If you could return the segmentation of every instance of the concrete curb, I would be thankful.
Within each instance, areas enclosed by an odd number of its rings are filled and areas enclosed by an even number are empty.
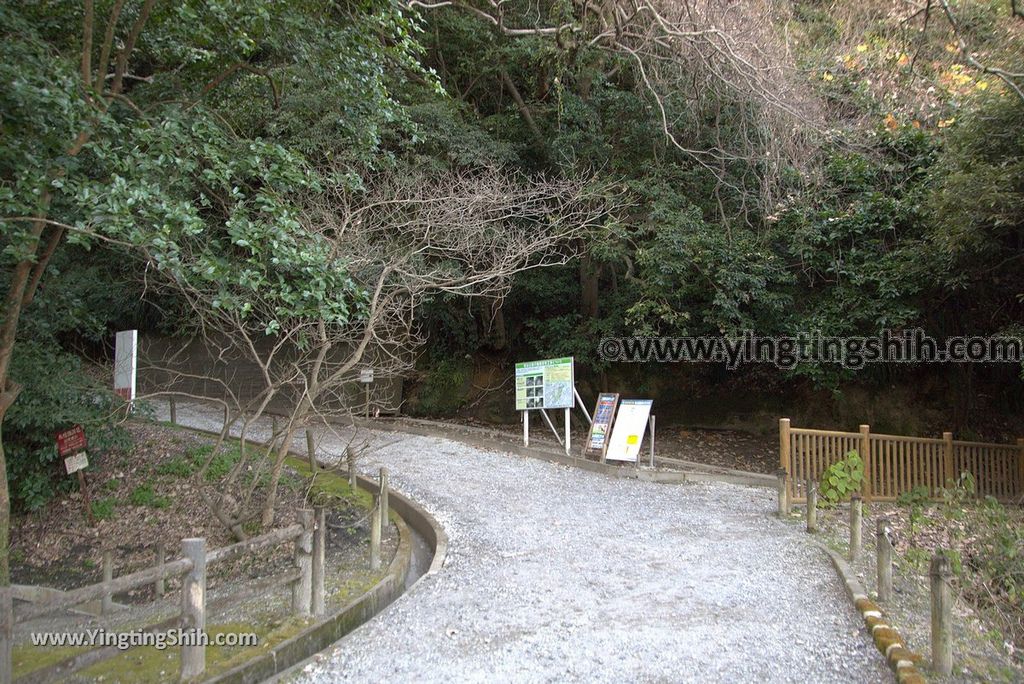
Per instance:
[[[653,470],[623,465],[604,464],[566,455],[563,450],[540,447],[525,447],[509,439],[509,434],[495,430],[403,417],[372,420],[358,419],[354,422],[360,427],[385,432],[410,434],[448,439],[476,447],[501,451],[619,478],[671,484],[690,482],[721,482],[739,485],[772,488],[777,486],[776,476],[735,470],[675,459],[656,457],[656,459],[682,465],[686,470],[678,471]]]
[[[895,674],[897,682],[901,684],[924,684],[928,681],[916,666],[923,660],[922,656],[906,647],[904,638],[889,624],[883,610],[868,597],[867,593],[844,558],[820,542],[814,542],[826,553],[843,582],[847,593],[862,618],[875,645]]]
[[[221,684],[259,682],[273,678],[277,680],[285,673],[301,666],[313,656],[340,640],[346,635],[379,614],[406,591],[405,584],[411,564],[412,544],[409,528],[414,530],[427,541],[434,553],[429,568],[409,589],[413,589],[426,578],[439,572],[447,558],[448,537],[438,522],[422,507],[392,487],[389,491],[389,509],[397,513],[395,520],[400,539],[399,547],[384,578],[366,593],[350,602],[338,612],[324,618],[276,646],[268,652],[204,681]],[[379,482],[357,473],[358,486],[375,494],[379,491]],[[177,427],[207,434],[220,434],[213,431],[181,425]],[[309,457],[294,450],[289,450],[292,456],[304,459]]]
[[[260,682],[276,675],[331,645],[379,613],[403,593],[406,579],[411,564],[412,542],[408,526],[399,515],[394,519],[399,532],[399,547],[389,566],[387,574],[369,591],[352,601],[336,613],[318,621],[298,634],[278,644],[268,652],[204,681],[218,684]]]

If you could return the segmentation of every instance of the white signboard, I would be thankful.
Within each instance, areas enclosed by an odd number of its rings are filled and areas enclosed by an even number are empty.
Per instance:
[[[64,459],[66,470],[69,475],[85,468],[88,466],[88,461],[87,454],[84,450]]]
[[[114,391],[128,402],[133,401],[136,395],[137,349],[137,330],[117,332],[115,342],[114,373]]]
[[[633,462],[637,461],[643,439],[646,431],[653,402],[652,400],[634,400],[620,400],[616,417],[609,442],[606,456],[606,460],[612,460]]]
[[[362,369],[360,372],[360,376],[359,381],[362,383],[372,383],[374,380],[374,369]]]
[[[572,408],[575,402],[574,387],[574,365],[572,356],[561,358],[517,363],[515,370],[515,388],[516,410],[567,408]]]

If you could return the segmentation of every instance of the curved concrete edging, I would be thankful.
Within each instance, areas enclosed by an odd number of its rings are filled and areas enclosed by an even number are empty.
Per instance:
[[[412,544],[409,528],[400,516],[394,519],[399,533],[399,546],[385,576],[366,593],[352,601],[336,613],[319,620],[296,635],[276,645],[268,652],[204,681],[221,684],[263,681],[278,674],[329,646],[380,612],[403,593],[407,574],[411,566]]]
[[[500,431],[420,419],[402,417],[372,420],[356,419],[356,424],[364,428],[387,432],[410,434],[448,439],[479,448],[491,449],[577,468],[614,477],[653,482],[675,484],[686,482],[720,482],[750,486],[773,488],[777,486],[777,477],[770,475],[736,470],[662,457],[656,458],[681,465],[688,469],[681,471],[658,471],[622,465],[605,464],[565,455],[564,450],[536,447],[526,447],[508,439],[509,435]]]
[[[887,621],[883,610],[868,597],[867,593],[846,561],[837,553],[822,543],[814,542],[826,553],[843,582],[849,597],[862,617],[875,645],[895,674],[897,682],[901,684],[926,684],[926,679],[916,665],[922,660],[922,656],[907,647],[903,638]]]
[[[414,589],[424,578],[435,575],[442,567],[447,556],[448,538],[440,524],[421,506],[405,495],[392,488],[389,492],[389,509],[398,514],[394,518],[399,534],[399,548],[389,566],[387,574],[369,591],[352,601],[338,612],[323,618],[298,634],[273,647],[270,651],[225,672],[202,681],[220,684],[257,682],[278,676],[302,664],[311,657],[333,644],[358,627],[379,614],[406,591],[405,586],[412,559],[412,542],[410,528],[426,540],[433,554],[429,568],[409,589]],[[358,485],[374,494],[379,491],[379,484],[370,478],[357,474]],[[179,425],[184,428],[208,434],[220,434],[210,430]],[[303,454],[290,450],[293,456],[304,458]]]

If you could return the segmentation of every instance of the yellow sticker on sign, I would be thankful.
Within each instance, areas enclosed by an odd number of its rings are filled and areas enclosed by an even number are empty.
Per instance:
[[[634,434],[632,435],[628,435],[627,438],[627,444],[632,445],[636,445],[639,441],[639,436]]]

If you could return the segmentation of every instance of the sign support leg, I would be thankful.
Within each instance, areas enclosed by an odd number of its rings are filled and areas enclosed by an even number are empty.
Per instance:
[[[564,411],[565,435],[564,444],[566,456],[570,455],[571,444],[570,427],[570,420],[571,408],[565,408]]]
[[[93,515],[87,483],[85,478],[83,470],[79,470],[77,474],[81,492],[83,497],[83,501],[88,520],[91,526],[95,526],[95,520]]]
[[[650,440],[650,466],[653,470],[655,466],[655,416],[651,415],[649,418]]]
[[[574,404],[578,407],[586,418],[588,423],[592,428],[593,424],[593,419],[587,410],[585,404],[574,385],[573,389],[574,399]]]
[[[529,447],[529,410],[522,411],[523,429],[523,443],[524,447]]]
[[[539,409],[542,416],[552,432],[559,444],[559,445],[564,447],[564,442],[562,436],[556,428],[555,428],[551,419],[547,413],[546,409]]]

